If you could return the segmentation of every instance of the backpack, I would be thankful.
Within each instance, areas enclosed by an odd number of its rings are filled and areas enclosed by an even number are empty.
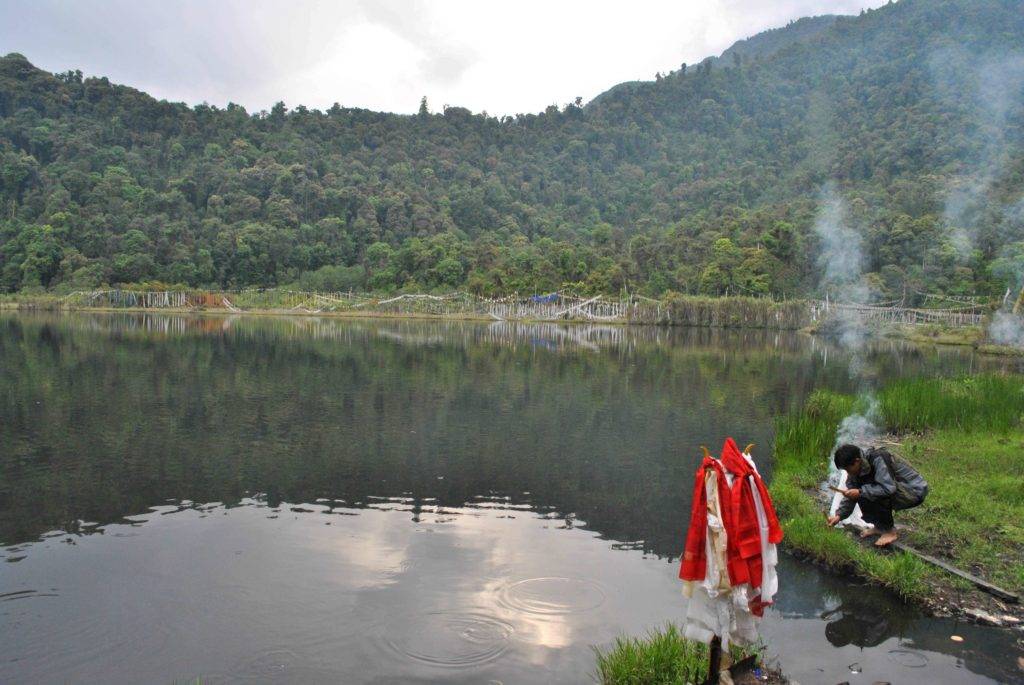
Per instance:
[[[886,448],[873,448],[869,454],[876,454],[881,457],[888,468],[896,487],[896,492],[892,497],[893,508],[897,510],[915,507],[922,503],[927,492],[927,484],[917,471],[905,460],[891,454]],[[911,479],[924,484],[925,491],[919,495],[910,490],[907,484]]]

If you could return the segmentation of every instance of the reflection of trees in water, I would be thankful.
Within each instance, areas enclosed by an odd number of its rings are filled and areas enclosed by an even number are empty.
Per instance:
[[[806,351],[804,341],[794,333],[753,329],[675,328],[660,326],[626,326],[620,325],[540,322],[534,323],[506,321],[481,322],[423,319],[347,318],[306,316],[268,317],[233,315],[183,315],[134,312],[80,315],[80,327],[92,330],[123,334],[142,333],[148,335],[181,336],[225,333],[230,330],[235,336],[274,334],[283,339],[351,341],[356,338],[375,335],[404,344],[470,344],[489,343],[503,345],[526,344],[560,350],[576,348],[595,349],[684,343],[693,346],[771,347],[792,353]]]
[[[319,496],[364,502],[369,495],[435,497],[443,505],[460,505],[493,490],[535,507],[554,507],[617,540],[644,540],[646,549],[675,554],[682,523],[664,512],[684,512],[697,443],[723,438],[728,430],[766,444],[771,416],[787,398],[817,383],[805,359],[756,344],[764,336],[695,334],[690,346],[662,329],[629,330],[604,326],[453,325],[449,322],[361,322],[278,319],[118,315],[113,317],[9,318],[0,323],[0,360],[9,374],[8,392],[0,401],[0,472],[3,540],[20,540],[79,519],[108,521],[172,498],[230,501],[256,491],[272,500],[311,501]],[[555,354],[530,342],[544,334],[564,346]],[[574,343],[579,338],[601,346],[597,354]]]
[[[104,523],[171,499],[233,502],[249,493],[264,493],[270,501],[310,502],[320,497],[364,503],[370,495],[401,496],[455,507],[489,494],[580,521],[607,537],[664,555],[678,554],[698,444],[719,442],[728,434],[761,444],[758,454],[769,455],[771,421],[815,387],[845,383],[845,368],[807,353],[807,338],[778,332],[430,321],[353,321],[318,318],[203,317],[121,314],[109,316],[0,317],[0,360],[6,392],[0,396],[0,541],[20,541],[80,519]]]

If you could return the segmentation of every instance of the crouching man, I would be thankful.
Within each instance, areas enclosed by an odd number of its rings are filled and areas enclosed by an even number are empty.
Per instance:
[[[893,456],[883,448],[873,448],[864,453],[857,445],[847,444],[838,447],[833,458],[837,468],[847,472],[846,489],[838,489],[844,498],[833,516],[828,518],[828,525],[833,526],[851,515],[855,506],[859,505],[863,519],[872,526],[861,533],[862,537],[880,534],[875,546],[883,547],[892,544],[898,537],[894,527],[893,511],[913,508],[921,504],[928,494],[928,484],[921,475],[904,460]]]

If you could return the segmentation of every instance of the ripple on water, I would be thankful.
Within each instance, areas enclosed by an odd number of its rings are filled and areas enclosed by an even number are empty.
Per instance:
[[[245,679],[252,679],[270,682],[280,678],[282,674],[294,668],[302,662],[298,654],[290,649],[280,648],[273,648],[262,652],[253,657],[246,659],[234,669],[239,676]]]
[[[910,668],[921,668],[927,665],[928,661],[927,657],[919,652],[901,649],[889,650],[888,656],[890,660],[902,666]]]
[[[602,605],[606,599],[606,594],[602,586],[593,581],[583,579],[563,577],[539,577],[516,582],[506,586],[499,591],[499,602],[507,608],[531,614],[550,615],[564,615],[592,610]]]
[[[438,667],[460,668],[480,665],[496,659],[507,649],[509,640],[514,630],[511,624],[485,614],[468,613],[431,612],[419,616],[407,617],[390,625],[384,641],[398,653],[417,662]]]

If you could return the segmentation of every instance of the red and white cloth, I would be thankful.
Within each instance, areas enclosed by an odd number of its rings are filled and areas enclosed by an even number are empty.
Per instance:
[[[684,580],[683,594],[689,598],[685,636],[706,643],[716,634],[721,637],[725,646],[730,643],[749,644],[757,640],[756,623],[778,590],[776,545],[782,540],[782,532],[770,497],[749,453],[741,453],[733,439],[727,438],[719,460],[706,456],[696,473],[690,526],[680,570],[680,578]]]

